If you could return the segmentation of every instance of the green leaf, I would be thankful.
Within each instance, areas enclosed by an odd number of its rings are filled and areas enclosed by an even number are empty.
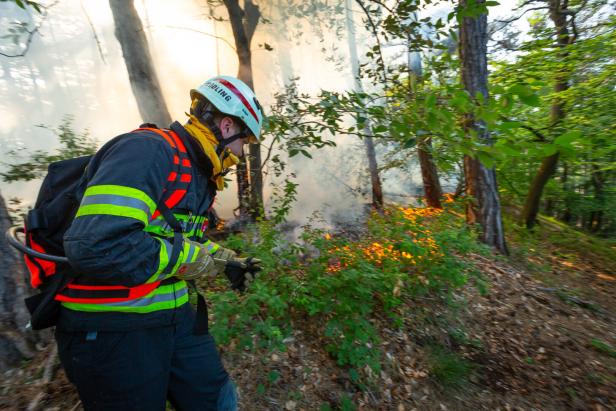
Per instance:
[[[564,133],[558,137],[554,140],[554,144],[560,146],[567,147],[571,147],[571,143],[582,136],[581,132],[577,130],[571,130]]]
[[[535,107],[539,107],[541,103],[540,104],[540,99],[538,95],[534,94],[530,95],[518,95],[519,98],[524,104]]]
[[[489,169],[493,167],[494,165],[494,160],[490,154],[486,152],[482,151],[478,151],[477,153],[477,157],[482,164],[487,168]]]

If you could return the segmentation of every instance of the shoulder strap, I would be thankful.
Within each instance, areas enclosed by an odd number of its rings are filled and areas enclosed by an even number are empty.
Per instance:
[[[180,223],[171,211],[171,208],[178,204],[185,195],[192,175],[180,172],[181,167],[191,168],[191,164],[187,154],[185,146],[173,131],[156,128],[144,127],[134,131],[148,131],[153,132],[161,136],[174,150],[173,169],[168,178],[168,182],[166,186],[163,190],[163,197],[157,205],[157,209],[153,215],[152,219],[162,215],[165,220],[174,231],[174,237],[171,255],[169,262],[164,272],[169,274],[177,262],[183,247],[184,240],[182,227]]]

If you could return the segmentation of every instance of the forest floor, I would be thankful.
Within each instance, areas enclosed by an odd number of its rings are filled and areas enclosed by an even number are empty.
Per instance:
[[[616,248],[614,244],[582,234],[554,221],[544,219],[533,236],[520,229],[509,230],[508,240],[511,251],[510,257],[470,254],[459,257],[471,260],[482,273],[482,278],[470,282],[447,301],[427,297],[406,301],[414,309],[402,328],[395,329],[388,319],[377,315],[373,322],[380,326],[382,350],[386,356],[382,371],[361,385],[327,354],[309,318],[302,324],[294,323],[294,335],[287,339],[285,351],[244,351],[221,346],[222,354],[228,370],[238,384],[241,397],[241,410],[472,410],[616,410]],[[78,397],[60,369],[48,384],[45,379],[57,364],[52,348],[47,348],[22,367],[4,374],[0,386],[0,409],[25,409],[81,410]]]

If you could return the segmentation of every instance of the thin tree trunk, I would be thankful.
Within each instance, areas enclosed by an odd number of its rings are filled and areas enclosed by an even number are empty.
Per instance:
[[[6,241],[4,236],[7,229],[12,225],[3,197],[0,194],[0,372],[12,366],[19,364],[22,360],[30,358],[34,355],[31,347],[35,339],[34,333],[25,329],[30,317],[22,300],[28,295],[25,283],[25,269],[17,254]]]
[[[419,160],[426,204],[431,207],[441,209],[442,207],[441,201],[442,191],[436,166],[433,159],[431,147],[431,137],[428,136],[422,137],[417,136],[417,152]],[[423,87],[422,76],[423,77],[421,56],[418,52],[412,51],[410,37],[407,44],[409,78],[411,85],[411,92],[417,87],[419,82]],[[417,21],[417,14],[413,13],[413,21]]]
[[[132,0],[109,0],[115,24],[115,35],[121,46],[124,59],[128,72],[132,90],[143,122],[148,123],[154,123],[161,127],[167,127],[171,122],[171,117],[166,105],[151,57],[147,41],[141,21]]]
[[[476,218],[482,228],[481,240],[504,254],[508,253],[505,241],[496,176],[494,167],[487,169],[479,160],[465,159],[465,171],[469,171],[466,177],[467,189],[477,200],[477,205],[471,204],[471,214],[476,215],[469,222]],[[486,101],[488,97],[487,82],[488,77],[487,64],[487,14],[482,14],[476,17],[464,17],[460,27],[460,57],[462,68],[462,84],[473,98],[480,92]],[[489,132],[485,123],[475,120],[471,115],[467,115],[466,127],[474,129],[482,142],[486,144],[491,144]],[[467,0],[460,0],[460,7],[467,7]],[[478,0],[480,4],[486,0]]]
[[[522,215],[523,221],[527,228],[532,228],[535,223],[538,214],[541,197],[545,186],[556,170],[560,152],[556,153],[547,157],[542,160],[540,167],[531,184],[525,203]],[[567,23],[567,10],[568,0],[549,0],[550,16],[556,30],[556,45],[561,48],[560,58],[564,61],[568,54],[566,48],[573,40],[569,35]],[[556,95],[552,104],[550,116],[550,121],[553,126],[559,123],[566,117],[565,104],[559,94],[567,90],[569,76],[565,68],[555,74],[555,78],[554,91]]]
[[[383,195],[382,186],[378,170],[378,165],[374,143],[372,127],[370,122],[365,115],[364,130],[365,137],[363,139],[365,145],[368,162],[369,172],[371,180],[372,196],[372,206],[378,210],[382,210],[383,206]],[[352,73],[354,81],[354,88],[356,92],[363,93],[363,87],[359,75],[359,62],[352,11],[353,1],[346,0],[346,19],[348,46],[349,50]]]
[[[250,0],[245,0],[243,10],[240,6],[238,0],[223,0],[229,15],[234,37],[239,65],[238,72],[238,78],[246,83],[250,88],[254,90],[253,74],[252,69],[250,44],[261,15],[258,7]],[[249,147],[250,158],[238,165],[237,170],[238,195],[240,216],[240,220],[249,220],[254,221],[263,214],[263,179],[261,171],[262,160],[261,155],[261,145],[252,143]]]
[[[431,153],[431,137],[422,137],[418,139],[418,149],[417,149],[420,165],[426,203],[429,207],[438,208],[442,208],[441,200],[442,190],[438,176],[438,172]]]

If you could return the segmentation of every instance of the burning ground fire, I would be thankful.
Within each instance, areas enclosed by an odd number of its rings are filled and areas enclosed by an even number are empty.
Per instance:
[[[383,239],[379,242],[372,239],[367,239],[363,242],[353,243],[349,245],[335,246],[329,250],[334,257],[330,259],[327,271],[334,274],[344,269],[361,258],[381,267],[385,261],[395,261],[405,266],[415,266],[424,262],[438,259],[444,256],[429,229],[421,225],[420,219],[432,217],[442,214],[443,210],[429,207],[421,208],[410,208],[400,207],[386,211],[386,220],[382,223],[402,225],[406,228],[401,238]],[[327,233],[324,238],[329,241],[333,237]]]

